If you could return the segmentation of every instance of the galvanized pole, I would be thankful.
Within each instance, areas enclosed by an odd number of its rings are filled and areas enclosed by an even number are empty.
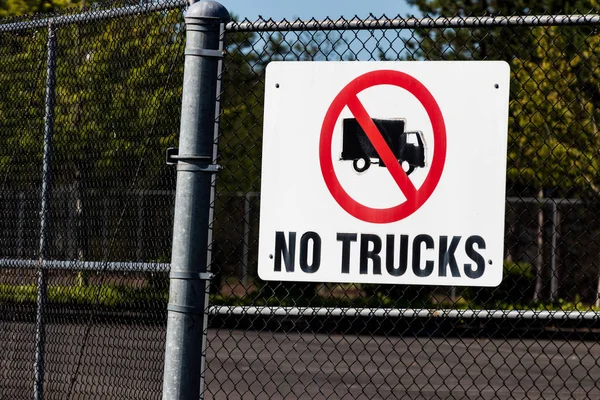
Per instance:
[[[47,73],[45,107],[44,130],[43,164],[41,198],[40,223],[39,264],[37,287],[36,343],[35,366],[34,400],[40,400],[44,398],[43,392],[45,348],[45,311],[47,299],[47,271],[44,263],[48,256],[49,226],[49,214],[52,173],[51,162],[53,144],[54,114],[56,78],[56,48],[57,42],[55,28],[51,20],[48,25],[47,54]]]
[[[191,5],[186,14],[186,42],[179,151],[168,152],[167,162],[177,163],[177,181],[172,252],[163,391],[163,400],[186,399],[197,400],[203,391],[206,339],[208,293],[210,275],[208,271],[208,249],[210,237],[213,174],[218,170],[218,166],[212,165],[217,102],[217,96],[220,61],[223,55],[221,27],[229,18],[229,13],[221,4],[211,1],[201,1]]]

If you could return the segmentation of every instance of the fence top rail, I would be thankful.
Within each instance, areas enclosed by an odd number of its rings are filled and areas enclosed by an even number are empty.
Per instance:
[[[261,18],[256,21],[229,22],[226,26],[226,31],[233,32],[245,32],[337,30],[401,29],[430,28],[444,28],[506,26],[537,26],[560,25],[593,25],[600,24],[600,14],[571,14],[567,15],[532,15],[461,17],[425,17],[421,18],[411,17],[406,18],[398,17],[390,18],[386,17],[361,19],[356,16],[349,19],[345,18],[320,20],[313,19],[306,21],[301,20],[289,21],[285,20],[279,21]],[[97,21],[187,7],[188,0],[164,0],[159,2],[99,10],[91,10],[74,14],[55,15],[51,17],[6,23],[0,23],[0,33],[45,28],[51,25],[57,26]]]
[[[187,0],[165,0],[154,3],[147,3],[138,5],[107,9],[86,11],[81,13],[73,14],[55,15],[51,17],[0,24],[0,33],[46,28],[50,25],[55,26],[83,23],[105,20],[154,12],[171,10],[184,7],[188,4]]]
[[[262,19],[252,22],[247,20],[240,22],[231,22],[226,25],[226,31],[235,32],[295,31],[303,31],[352,30],[389,29],[441,28],[509,26],[538,26],[561,25],[591,25],[600,24],[600,14],[572,14],[570,15],[530,15],[463,17],[428,17],[418,18],[414,17],[404,18],[399,17],[391,18],[384,17],[380,18],[361,19],[357,17],[349,19],[340,18],[336,20],[328,19],[320,21],[314,19],[307,21],[298,20],[292,21],[278,21]]]

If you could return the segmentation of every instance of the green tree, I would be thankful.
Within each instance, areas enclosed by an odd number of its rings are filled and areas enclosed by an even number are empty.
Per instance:
[[[515,95],[511,103],[511,140],[508,157],[509,161],[508,177],[516,184],[537,187],[542,197],[542,188],[559,188],[559,193],[596,198],[600,195],[600,163],[598,153],[600,138],[598,127],[600,99],[597,94],[600,88],[596,66],[598,61],[597,51],[599,43],[596,34],[585,37],[579,51],[575,53],[569,50],[571,40],[560,27],[535,27],[531,32],[535,45],[531,50],[531,57],[525,59],[515,58],[511,61],[514,77]],[[538,253],[535,262],[538,271],[534,294],[534,301],[541,299],[542,283],[542,263],[541,254],[543,221],[540,208],[538,219]]]
[[[417,35],[421,39],[416,47],[414,43],[410,44],[417,56],[432,59],[499,59],[508,60],[517,55],[526,57],[534,43],[534,39],[529,34],[530,28],[513,27],[508,30],[500,28],[492,28],[488,26],[467,28],[427,29],[417,29]],[[586,12],[597,9],[598,4],[597,0],[518,0],[509,2],[501,0],[406,0],[409,4],[417,7],[426,16],[464,17],[499,16],[552,14]],[[577,50],[579,42],[575,41],[570,46],[573,50]]]
[[[104,215],[98,210],[106,197],[116,211],[119,203],[125,202],[126,218],[135,218],[135,196],[131,196],[130,190],[174,188],[174,170],[164,164],[164,149],[176,145],[181,105],[184,36],[182,10],[172,10],[86,24],[64,25],[57,27],[57,57],[53,168],[53,204],[56,213],[68,197],[70,211],[76,213],[73,227],[68,224],[72,221],[65,217],[55,219],[55,231],[64,233],[62,242],[57,239],[52,246],[51,257],[73,257],[73,253],[59,243],[67,242],[64,236],[77,238],[77,242],[66,247],[75,248],[75,257],[82,260],[101,259],[107,254],[101,236]],[[7,90],[0,91],[0,144],[6,145],[0,155],[0,171],[6,193],[21,187],[35,189],[40,180],[42,155],[46,73],[46,29],[40,29],[0,35],[1,70],[0,81]],[[112,251],[112,258],[132,259],[132,246],[117,245]],[[136,227],[123,224],[117,233],[125,239],[132,236]],[[112,234],[121,215],[115,212],[108,216]],[[169,245],[165,244],[154,256],[161,259]],[[35,259],[35,245],[27,256]]]
[[[594,35],[584,38],[585,45],[575,54],[566,49],[570,42],[559,27],[534,27],[531,32],[535,45],[531,50],[531,57],[526,59],[514,58],[511,62],[515,95],[511,103],[511,128],[519,134],[514,134],[509,154],[509,175],[513,180],[537,187],[561,187],[564,193],[572,192],[583,193],[589,189],[600,194],[600,160],[597,153],[600,146],[598,127],[600,99],[597,95],[599,89],[597,68],[594,63],[598,62],[598,37]]]
[[[48,13],[54,11],[84,4],[85,0],[73,0],[75,1],[67,0],[0,0],[0,17],[19,16],[38,13]]]
[[[257,38],[255,33],[240,32],[227,35],[227,55],[225,59],[223,83],[221,126],[219,142],[219,150],[220,160],[226,167],[218,176],[218,190],[222,193],[259,191],[261,142],[262,128],[260,123],[262,119],[264,82],[261,78],[264,66],[255,47]]]
[[[141,223],[135,212],[146,200],[140,190],[173,189],[173,180],[167,178],[173,171],[164,164],[164,148],[175,146],[179,125],[182,73],[183,34],[180,9],[124,19],[118,19],[87,25],[70,25],[59,28],[58,35],[59,48],[58,55],[55,148],[57,163],[55,178],[55,191],[68,191],[71,205],[75,213],[75,256],[78,260],[101,259],[105,257],[96,226],[104,222],[110,226],[110,236],[118,235],[124,239],[133,237],[137,234],[135,225],[120,225],[121,215],[112,213],[108,221],[102,221],[97,211],[104,199],[122,199],[128,218]],[[140,258],[131,245],[124,248],[112,248],[110,258],[115,259]],[[163,258],[168,249],[156,247],[154,257]],[[133,244],[131,239],[122,242]],[[81,282],[87,283],[83,274]]]

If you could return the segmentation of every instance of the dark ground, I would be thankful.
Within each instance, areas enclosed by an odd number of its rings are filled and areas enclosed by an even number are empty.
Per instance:
[[[303,333],[282,333],[218,330],[211,329],[209,335],[208,366],[206,399],[312,399],[316,398],[353,399],[600,399],[600,344],[594,341],[579,341],[515,339],[435,338],[396,337]],[[52,323],[47,326],[45,399],[161,399],[164,326],[150,324],[124,325],[99,321],[88,329],[85,324]],[[34,350],[34,325],[30,323],[0,321],[0,400],[27,399],[32,398]]]

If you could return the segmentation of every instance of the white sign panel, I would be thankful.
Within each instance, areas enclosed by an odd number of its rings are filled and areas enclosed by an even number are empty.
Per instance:
[[[502,278],[509,87],[510,71],[507,63],[492,61],[451,61],[447,62],[272,62],[267,66],[265,101],[258,273],[262,280],[383,283],[411,285],[497,286]]]

